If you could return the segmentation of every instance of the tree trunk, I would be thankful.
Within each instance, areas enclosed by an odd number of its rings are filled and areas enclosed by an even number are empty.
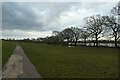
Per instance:
[[[69,39],[67,39],[67,43],[65,44],[69,45]]]
[[[92,46],[96,46],[96,42],[94,41],[93,40],[94,45]]]
[[[86,39],[84,39],[84,46],[86,46]]]
[[[96,46],[98,46],[98,35],[96,33],[95,37],[96,41]]]
[[[114,43],[116,48],[117,46],[117,36],[115,36],[115,42]]]
[[[77,40],[75,40],[75,47],[77,44]]]

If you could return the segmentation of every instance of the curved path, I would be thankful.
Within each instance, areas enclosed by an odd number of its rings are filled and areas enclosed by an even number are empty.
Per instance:
[[[23,49],[17,44],[15,49],[13,53],[9,59],[7,64],[5,66],[3,70],[2,78],[41,78],[40,74],[37,72],[33,64],[32,64],[24,53]]]

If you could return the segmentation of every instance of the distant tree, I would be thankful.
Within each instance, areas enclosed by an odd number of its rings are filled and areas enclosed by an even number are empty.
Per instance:
[[[117,46],[117,41],[119,40],[120,36],[120,25],[118,24],[116,20],[118,20],[113,16],[106,16],[105,19],[106,17],[105,25],[106,23],[106,27],[108,27],[111,31],[112,29],[112,33],[114,38],[115,43],[114,41],[116,48]]]
[[[90,34],[91,33],[86,32],[88,31],[84,29],[81,31],[81,37],[84,41],[84,45],[86,46],[86,41]]]
[[[52,34],[53,36],[57,36],[61,33],[58,31],[53,31]]]
[[[36,42],[36,39],[35,38],[31,38],[32,41],[35,42]]]
[[[11,39],[14,41],[15,41],[15,38]]]
[[[61,31],[58,35],[57,37],[59,37],[59,42],[62,44],[64,44],[64,33]]]
[[[25,39],[28,41],[30,41],[30,38]]]
[[[43,42],[44,39],[41,37],[39,37],[35,40],[38,42]]]
[[[53,30],[52,35],[54,38],[55,43],[58,44],[63,44],[64,40],[63,42],[64,39],[63,32],[58,31],[54,31]]]
[[[76,27],[71,27],[72,31],[73,29],[73,33],[72,36],[73,34],[73,39],[75,46],[76,46],[79,39],[80,39],[82,30],[80,28]]]
[[[27,42],[31,42],[30,38],[25,38],[21,41]]]
[[[69,44],[69,42],[72,42],[73,38],[73,34],[74,34],[73,30],[71,28],[67,28],[65,29],[61,32],[61,33],[65,41],[66,40],[67,40],[67,44]]]
[[[50,43],[55,44],[56,42],[54,36],[50,36],[49,38],[48,36],[48,43]]]
[[[59,44],[59,42],[60,36],[58,36],[60,32],[58,31],[54,31],[53,30],[52,35],[54,39],[54,43]]]
[[[13,39],[10,38],[7,40],[11,41]]]
[[[98,46],[98,40],[101,36],[100,35],[103,31],[104,30],[103,27],[103,23],[104,21],[101,15],[94,15],[96,16],[92,15],[94,16],[86,17],[84,20],[86,21],[86,25],[87,31],[89,31],[90,34],[94,37],[96,42],[96,46]]]
[[[116,6],[111,9],[111,13],[113,13],[109,16],[103,16],[104,20],[104,22],[105,26],[110,30],[108,31],[113,33],[112,34],[114,38],[115,47],[117,47],[117,43],[120,37],[120,2],[118,2],[118,4]]]
[[[105,20],[105,24],[107,28],[108,26],[109,30],[110,31],[111,31],[114,38],[114,42],[116,47],[117,47],[117,41],[119,40],[120,36],[120,24],[118,24],[117,20],[118,19],[113,16],[104,16]]]

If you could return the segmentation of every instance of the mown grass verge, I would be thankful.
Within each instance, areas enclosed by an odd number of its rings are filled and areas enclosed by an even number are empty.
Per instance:
[[[2,67],[6,64],[9,58],[13,52],[16,46],[17,45],[13,42],[7,41],[2,41]]]
[[[96,47],[72,47],[62,46],[52,45],[44,44],[26,43],[20,43],[20,44],[25,52],[26,54],[39,72],[41,74],[42,78],[114,78],[118,77],[118,49],[114,48]]]

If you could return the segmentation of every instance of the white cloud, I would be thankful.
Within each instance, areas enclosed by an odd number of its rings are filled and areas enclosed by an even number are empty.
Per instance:
[[[60,31],[72,25],[78,27],[84,27],[84,23],[83,19],[91,15],[99,14],[108,15],[110,11],[116,3],[106,2],[105,3],[101,2],[90,2],[72,3],[48,3],[50,2],[44,3],[26,3],[22,2],[24,3],[15,3],[10,5],[8,2],[5,6],[4,4],[5,10],[3,17],[4,23],[7,23],[7,26],[4,25],[3,28],[4,30],[2,31],[4,39],[5,38],[9,37],[20,38],[32,37],[35,38],[40,37],[44,37],[48,35],[51,35],[52,31],[56,30]]]
[[[101,14],[101,12],[98,12],[97,10],[97,12],[91,9],[79,8],[81,9],[74,10],[76,11],[73,10],[62,13],[60,17],[60,24],[67,26],[65,27],[72,25],[74,25],[78,27],[84,27],[85,24],[84,23],[83,19],[88,16],[96,15],[97,14]]]
[[[24,32],[26,31],[16,30],[10,30],[12,31],[8,30],[4,30],[3,32],[2,30],[2,38],[14,38],[18,39],[29,38],[34,38],[43,37],[50,36],[52,32],[50,31],[44,31],[40,32],[34,31],[28,31]]]
[[[3,2],[118,2],[120,0],[3,0]]]

